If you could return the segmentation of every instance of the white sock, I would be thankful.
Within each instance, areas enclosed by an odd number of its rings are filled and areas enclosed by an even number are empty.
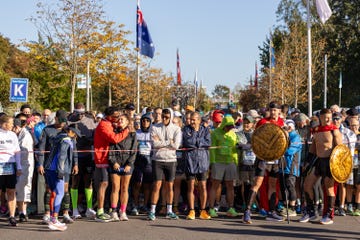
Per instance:
[[[172,204],[167,204],[167,213],[171,213],[172,211]]]
[[[151,205],[150,213],[151,211],[151,213],[155,213],[156,209],[156,205]]]

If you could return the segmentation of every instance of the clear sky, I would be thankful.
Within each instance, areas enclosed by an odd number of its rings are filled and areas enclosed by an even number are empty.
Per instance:
[[[172,73],[176,77],[176,49],[179,48],[181,71],[183,81],[193,82],[196,69],[198,69],[198,81],[203,80],[203,85],[207,87],[207,91],[210,95],[216,84],[226,85],[232,90],[237,83],[244,85],[249,83],[250,75],[254,76],[256,60],[259,64],[259,51],[258,46],[264,42],[270,31],[276,23],[276,10],[280,0],[142,0],[140,4],[144,18],[149,28],[156,50],[154,58],[151,62],[152,66],[161,68],[167,73]],[[4,36],[10,38],[11,43],[19,43],[20,39],[37,40],[36,29],[34,25],[26,19],[36,15],[36,4],[39,0],[12,0],[1,2],[0,15],[0,33]],[[125,29],[134,32],[128,37],[135,42],[136,20],[136,0],[104,0],[104,4],[107,20],[111,20],[125,25]]]

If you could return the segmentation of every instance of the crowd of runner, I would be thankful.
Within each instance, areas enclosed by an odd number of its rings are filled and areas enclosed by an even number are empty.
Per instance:
[[[52,230],[66,231],[68,225],[81,218],[103,222],[132,220],[130,215],[142,215],[153,222],[159,216],[175,220],[182,216],[189,220],[199,219],[210,220],[225,212],[229,218],[241,217],[244,223],[252,224],[252,214],[259,214],[269,221],[284,221],[290,218],[302,222],[317,221],[323,224],[332,224],[335,216],[360,216],[360,179],[358,155],[360,134],[359,129],[359,114],[355,108],[345,111],[334,105],[329,109],[323,109],[310,118],[305,114],[284,104],[270,102],[266,108],[241,112],[232,103],[225,109],[216,109],[204,114],[190,105],[181,110],[178,100],[174,100],[169,108],[145,107],[141,113],[136,114],[134,105],[130,103],[123,107],[109,106],[101,113],[86,112],[83,103],[77,103],[72,114],[62,110],[54,112],[48,109],[38,113],[25,103],[14,117],[0,112],[0,217],[7,217],[10,226],[17,226],[19,222],[25,222],[34,214],[43,214],[42,222]],[[252,135],[256,129],[267,123],[275,124],[285,131],[288,138],[288,146],[282,158],[266,162],[256,156],[252,148]],[[346,183],[337,183],[332,176],[329,165],[329,159],[332,149],[339,144],[345,144],[350,149],[353,160],[353,170]]]

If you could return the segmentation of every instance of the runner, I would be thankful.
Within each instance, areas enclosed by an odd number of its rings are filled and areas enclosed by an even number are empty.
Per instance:
[[[338,128],[332,124],[332,112],[328,109],[322,109],[320,112],[320,126],[316,128],[313,138],[313,141],[309,151],[308,163],[315,157],[314,169],[305,179],[304,185],[306,204],[306,208],[304,211],[303,215],[299,220],[299,222],[308,222],[313,215],[314,217],[314,198],[313,187],[319,177],[323,177],[324,182],[328,197],[328,208],[320,222],[322,224],[333,224],[333,211],[335,203],[334,180],[331,174],[329,159],[333,148],[342,142],[342,136]]]

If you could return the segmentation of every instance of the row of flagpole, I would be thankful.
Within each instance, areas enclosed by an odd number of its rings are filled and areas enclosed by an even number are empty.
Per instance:
[[[307,36],[308,58],[308,116],[312,117],[312,70],[311,72],[312,66],[312,59],[311,38],[310,5],[310,0],[307,0]],[[327,1],[328,0],[315,0],[317,10],[320,20],[324,24],[329,19],[332,14],[332,12]],[[269,101],[273,100],[272,99],[272,74],[274,70],[275,66],[275,59],[274,48],[271,33],[270,33],[269,56]],[[325,56],[325,70],[324,85],[325,83],[324,90],[324,107],[326,107],[326,96],[327,92],[326,83],[327,74],[326,72],[327,56]],[[342,80],[342,76],[340,72],[339,89],[340,89],[339,94],[339,107],[341,104],[341,96]]]
[[[137,57],[137,112],[140,112],[140,55],[144,55],[150,58],[153,58],[155,50],[152,40],[141,10],[139,0],[137,2],[137,37],[136,41]],[[308,116],[312,116],[312,61],[311,38],[310,6],[310,0],[307,0],[307,17],[308,59]],[[320,19],[323,24],[329,19],[332,14],[332,12],[327,1],[328,0],[315,0],[316,4],[316,8],[319,15]],[[269,100],[273,99],[272,98],[272,73],[275,67],[275,60],[274,47],[272,41],[271,35],[270,35],[269,58]],[[180,67],[179,52],[177,49],[177,85],[181,85],[181,76]],[[195,87],[195,91],[194,106],[196,105],[197,87],[197,71],[196,69],[194,83]],[[340,92],[339,101],[339,106],[341,103],[341,87],[339,83]],[[256,65],[256,75],[257,73],[257,63]],[[342,81],[342,75],[339,76],[341,77],[340,81]],[[325,86],[325,95],[326,93],[326,84]],[[257,88],[257,81],[256,86]]]

